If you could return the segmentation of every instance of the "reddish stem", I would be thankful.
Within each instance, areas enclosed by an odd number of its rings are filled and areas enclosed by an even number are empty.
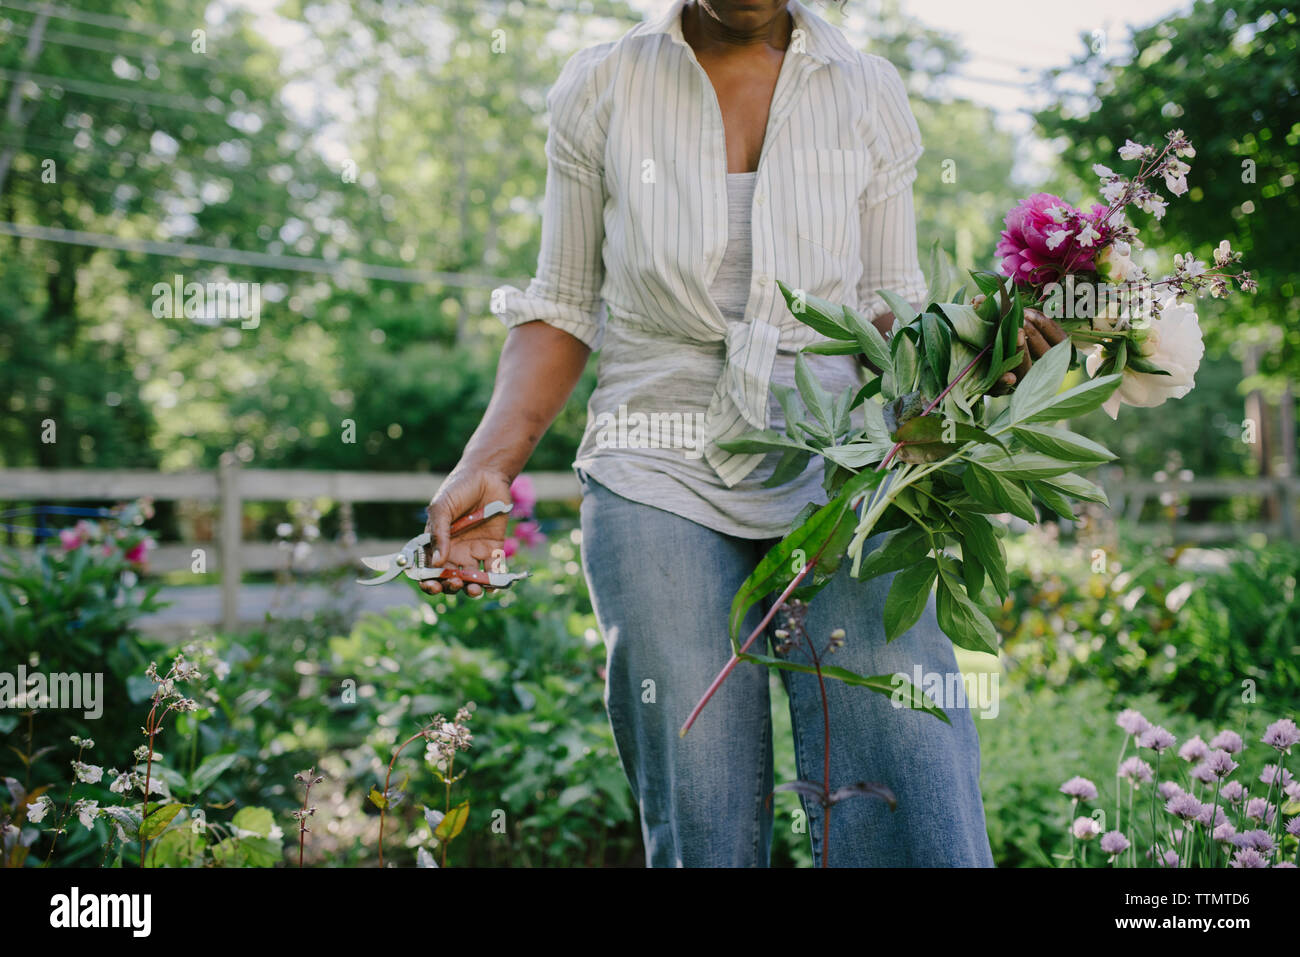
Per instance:
[[[785,601],[816,564],[817,557],[806,563],[785,589],[759,624],[753,631],[741,647],[739,652],[733,654],[730,660],[713,681],[702,698],[694,708],[680,731],[679,736],[684,737],[710,699],[740,661],[739,654],[745,653],[774,617]]]
[[[947,385],[937,398],[930,402],[920,414],[921,416],[928,415],[974,367],[989,351],[993,347],[991,342],[968,363],[952,382]],[[898,441],[890,450],[880,464],[876,468],[876,472],[885,469],[893,457],[904,445],[906,441]]]
[[[417,738],[423,737],[423,729],[402,743],[394,752],[389,764],[385,779],[385,788],[382,796],[385,803],[380,808],[380,823],[378,841],[379,865],[383,869],[383,839],[386,811],[389,800],[389,790],[392,770],[397,759],[403,749]]]

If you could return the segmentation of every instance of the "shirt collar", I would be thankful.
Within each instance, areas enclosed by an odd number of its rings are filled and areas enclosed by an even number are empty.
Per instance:
[[[788,52],[801,53],[823,64],[832,60],[850,62],[857,56],[857,52],[848,42],[839,29],[796,0],[788,0],[788,9],[792,16],[795,29],[802,29],[805,35],[802,50],[796,50],[793,44]],[[673,0],[670,8],[657,18],[644,22],[639,33],[643,35],[667,34],[673,41],[685,44],[681,26],[681,13],[688,0]]]

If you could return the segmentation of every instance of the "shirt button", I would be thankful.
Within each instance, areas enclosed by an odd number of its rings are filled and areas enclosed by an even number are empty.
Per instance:
[[[768,285],[769,281],[768,277],[764,276],[759,279],[759,285],[764,287]]]

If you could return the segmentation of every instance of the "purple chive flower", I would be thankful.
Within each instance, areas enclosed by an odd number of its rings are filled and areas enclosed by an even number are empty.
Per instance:
[[[1185,821],[1195,817],[1201,813],[1202,803],[1190,794],[1183,793],[1174,796],[1167,801],[1165,807],[1166,811]]]
[[[1291,747],[1300,742],[1300,730],[1292,719],[1282,719],[1269,725],[1261,739],[1262,742],[1283,753],[1289,753]]]
[[[1158,786],[1158,791],[1161,797],[1167,800],[1184,793],[1181,787],[1176,782],[1170,781],[1163,781]]]
[[[1273,837],[1264,829],[1255,829],[1238,833],[1232,840],[1232,843],[1241,849],[1254,849],[1265,854],[1271,853],[1274,847]]]
[[[1122,853],[1130,847],[1130,842],[1119,830],[1112,830],[1103,835],[1100,842],[1100,847],[1102,851],[1112,856]]]
[[[1286,832],[1291,835],[1300,838],[1300,816],[1292,818],[1285,826]]]
[[[1204,761],[1204,766],[1216,777],[1221,778],[1226,776],[1239,766],[1225,749],[1217,748],[1208,753]]]
[[[1210,747],[1224,750],[1231,754],[1240,753],[1244,748],[1244,743],[1239,733],[1229,730],[1223,730],[1210,741]]]
[[[1253,849],[1247,848],[1238,851],[1229,866],[1235,868],[1246,868],[1251,869],[1268,867],[1267,863],[1263,856]]]
[[[1096,786],[1089,780],[1080,776],[1075,776],[1063,784],[1060,788],[1060,792],[1077,800],[1082,800],[1086,801],[1095,799],[1098,794]]]
[[[1252,798],[1246,804],[1246,816],[1253,820],[1261,821],[1267,825],[1271,823],[1275,815],[1274,809],[1265,798]]]
[[[1222,807],[1217,807],[1211,803],[1202,804],[1201,812],[1196,815],[1196,821],[1202,825],[1207,827],[1211,827],[1211,814],[1213,814],[1213,824],[1216,828],[1226,822],[1226,813]]]
[[[1138,747],[1153,749],[1158,753],[1171,747],[1176,743],[1176,737],[1161,726],[1152,726],[1138,737]]]
[[[1117,772],[1118,776],[1130,779],[1135,788],[1141,783],[1148,783],[1153,780],[1154,774],[1151,765],[1139,757],[1133,756],[1122,762]]]
[[[1232,843],[1237,833],[1235,826],[1228,820],[1214,828],[1213,837],[1214,841]]]
[[[1178,868],[1180,865],[1180,859],[1178,854],[1172,850],[1168,850],[1163,854],[1159,864],[1164,867]]]
[[[1290,800],[1300,802],[1300,781],[1293,781],[1285,786],[1284,790]]]
[[[1215,774],[1206,763],[1202,762],[1194,767],[1189,774],[1191,778],[1202,783],[1211,784],[1217,779]]]
[[[1220,797],[1234,805],[1239,803],[1245,799],[1247,793],[1246,789],[1242,783],[1237,781],[1233,781],[1223,784],[1220,792]]]
[[[1272,865],[1272,869],[1294,869],[1298,867],[1295,863],[1288,861],[1283,861]]]
[[[1278,774],[1281,773],[1281,783],[1284,788],[1288,785],[1292,783],[1293,778],[1289,771],[1277,764],[1270,764],[1265,766],[1260,776],[1261,782],[1270,786],[1274,784]]]
[[[1135,736],[1141,735],[1151,727],[1150,722],[1140,713],[1133,709],[1126,709],[1117,716],[1116,723],[1129,734]]]
[[[1178,752],[1180,757],[1186,761],[1191,762],[1200,762],[1207,754],[1209,749],[1201,737],[1197,735],[1185,742]]]
[[[1100,834],[1100,825],[1096,820],[1090,817],[1077,817],[1073,823],[1071,828],[1073,836],[1079,840],[1086,841],[1090,840]]]

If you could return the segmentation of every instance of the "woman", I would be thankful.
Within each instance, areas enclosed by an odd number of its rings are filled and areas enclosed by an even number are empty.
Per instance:
[[[731,652],[726,617],[738,587],[808,501],[825,502],[818,459],[793,480],[767,489],[776,456],[727,454],[713,440],[785,423],[770,384],[793,382],[794,353],[822,337],[792,317],[775,282],[836,302],[854,303],[887,335],[894,321],[875,290],[888,289],[916,303],[926,294],[917,258],[911,188],[922,147],[900,77],[888,61],[853,50],[837,30],[795,0],[676,0],[662,16],[572,56],[551,92],[547,187],[538,271],[525,292],[508,285],[493,291],[493,310],[508,327],[492,401],[457,465],[428,506],[435,562],[470,568],[501,554],[505,516],[449,543],[448,523],[494,499],[502,499],[576,384],[592,349],[601,351],[587,429],[574,464],[582,484],[583,565],[608,654],[605,700],[623,766],[640,809],[648,866],[767,866],[774,818],[766,799],[773,788],[768,672],[755,664],[738,668],[684,739],[677,732]],[[991,865],[979,789],[979,745],[969,708],[946,700],[951,727],[921,713],[894,709],[886,697],[831,681],[832,787],[863,781],[884,781],[900,798],[897,812],[869,799],[846,801],[832,815],[829,862],[838,865]],[[846,565],[808,608],[807,631],[821,642],[836,627],[848,633],[835,662],[863,674],[958,673],[952,650],[930,607],[914,630],[886,645],[881,612],[890,577],[863,584],[849,577]],[[820,780],[824,748],[821,701],[815,677],[781,672],[791,703],[800,777]],[[854,357],[810,357],[825,387],[837,392],[862,381]],[[821,807],[804,808],[815,861],[821,864]],[[1041,354],[1058,330],[1031,325],[1028,353]],[[431,593],[462,587],[453,580],[423,586]],[[745,628],[755,628],[766,606],[752,609]]]

